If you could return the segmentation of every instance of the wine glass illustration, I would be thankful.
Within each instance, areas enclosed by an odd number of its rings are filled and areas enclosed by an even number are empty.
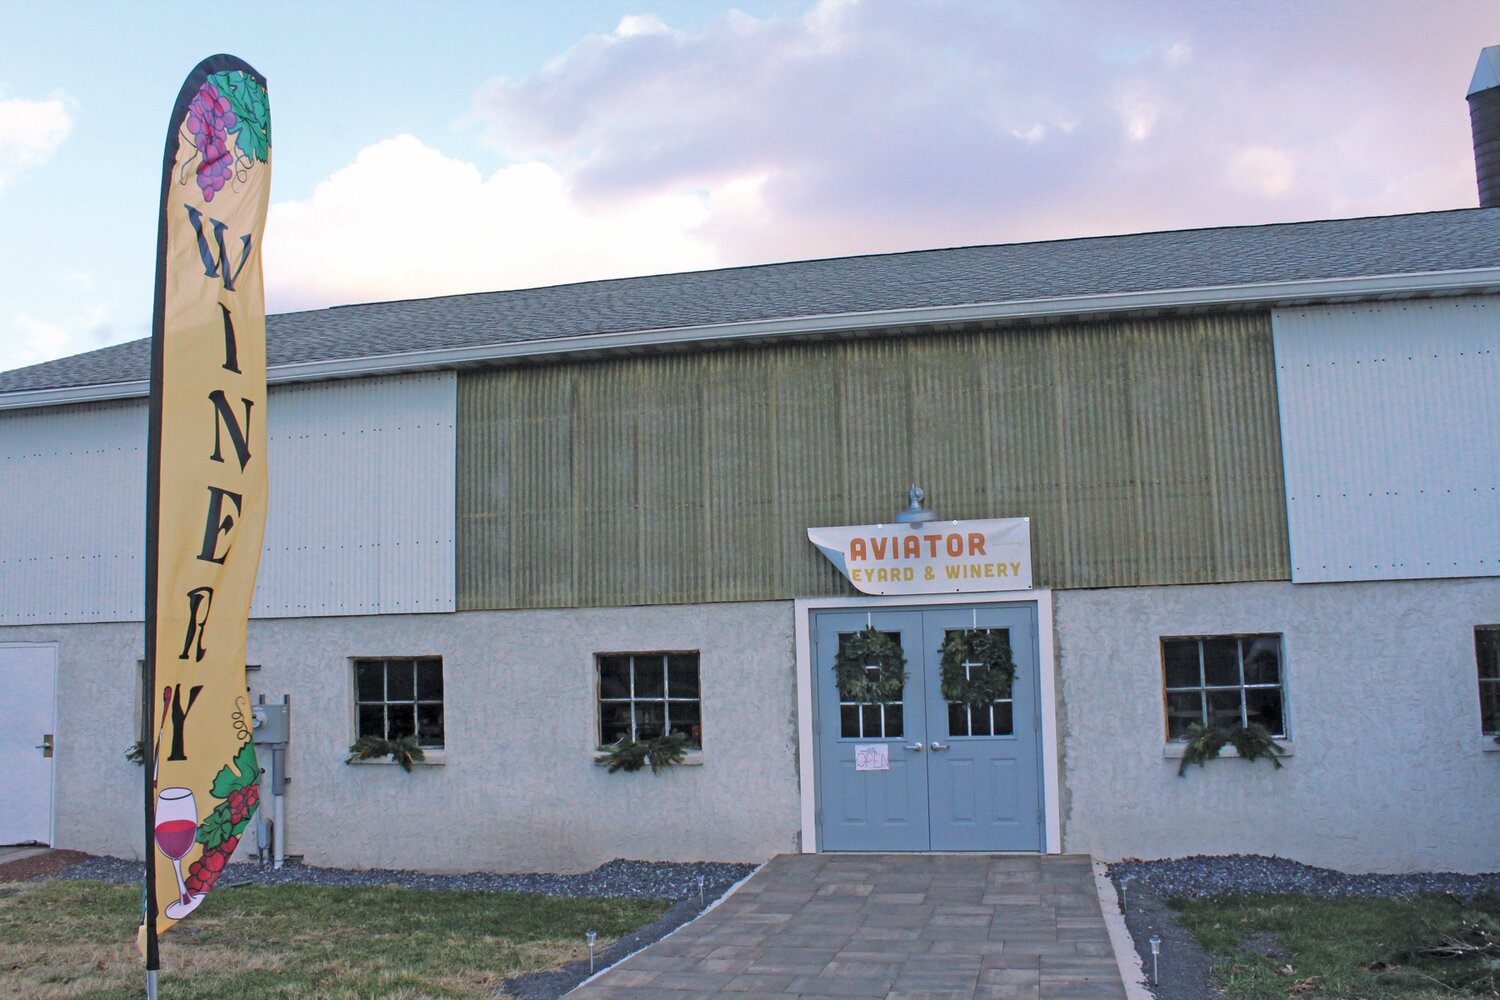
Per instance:
[[[198,824],[195,798],[191,789],[176,787],[162,790],[157,801],[154,832],[158,850],[172,861],[179,888],[179,899],[167,905],[164,912],[173,920],[191,913],[202,899],[202,895],[195,896],[188,892],[182,874],[181,861],[194,846]]]

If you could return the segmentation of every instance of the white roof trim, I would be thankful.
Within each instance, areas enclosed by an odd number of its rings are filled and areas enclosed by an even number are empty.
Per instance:
[[[1500,267],[1461,270],[1174,289],[833,314],[588,335],[276,365],[267,372],[270,384],[397,373],[486,362],[735,341],[789,339],[812,335],[941,324],[1038,319],[1235,306],[1307,305],[1322,302],[1443,295],[1500,293]],[[139,381],[0,393],[0,410],[71,404],[147,396],[149,382]]]

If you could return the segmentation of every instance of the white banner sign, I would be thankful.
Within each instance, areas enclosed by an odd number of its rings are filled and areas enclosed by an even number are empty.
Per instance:
[[[965,593],[1028,589],[1032,586],[1029,518],[996,519],[808,528],[808,539],[863,593],[878,595]]]

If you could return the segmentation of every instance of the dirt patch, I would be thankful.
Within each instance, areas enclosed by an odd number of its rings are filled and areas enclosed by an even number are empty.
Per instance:
[[[61,850],[54,850],[0,864],[0,882],[17,882],[40,876],[53,875],[86,859],[90,856],[79,851]]]
[[[1173,912],[1160,898],[1133,888],[1128,894],[1125,919],[1133,941],[1141,958],[1149,989],[1158,1000],[1223,1000],[1223,995],[1211,985],[1211,970],[1215,959],[1201,948],[1190,934],[1176,923]],[[1161,937],[1160,952],[1157,962],[1157,981],[1152,983],[1153,962],[1149,940],[1154,933]]]

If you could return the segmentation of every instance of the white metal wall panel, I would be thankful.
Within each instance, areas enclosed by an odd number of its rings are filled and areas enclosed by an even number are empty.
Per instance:
[[[1278,310],[1273,317],[1293,580],[1298,583],[1487,576],[1500,576],[1500,301],[1478,297]]]
[[[0,625],[140,620],[142,613],[147,406],[142,400],[0,413]]]
[[[454,607],[455,431],[456,379],[452,372],[272,387],[269,403],[268,437],[271,500],[258,586],[252,614],[258,618],[452,611]]]
[[[452,373],[427,374],[272,387],[267,405],[271,502],[253,615],[264,618],[450,611],[454,609],[454,455],[456,380]],[[142,614],[147,403],[134,401],[0,413],[0,625],[141,620]]]

